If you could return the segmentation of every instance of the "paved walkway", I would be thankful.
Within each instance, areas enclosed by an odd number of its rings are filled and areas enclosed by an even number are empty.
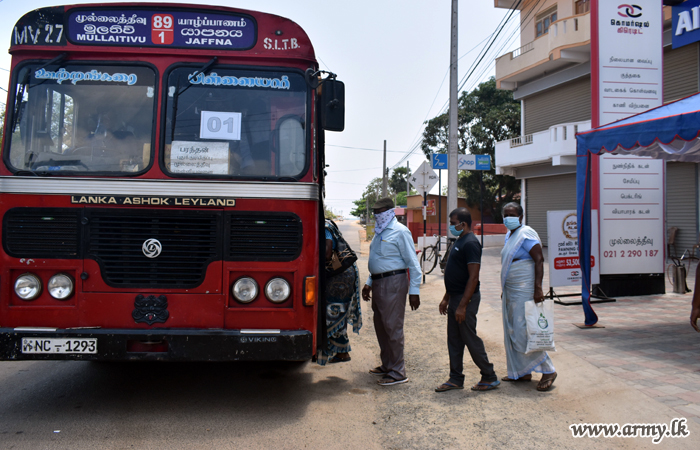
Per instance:
[[[638,389],[641,394],[672,408],[682,417],[700,423],[700,335],[691,328],[689,321],[692,292],[684,295],[670,293],[663,295],[621,297],[614,303],[593,304],[599,319],[598,324],[606,328],[580,329],[572,324],[584,322],[582,306],[571,306],[555,305],[556,333],[556,344]],[[483,253],[481,276],[482,304],[500,311],[500,248],[486,248]],[[441,272],[436,268],[427,281],[438,281]],[[558,288],[557,293],[577,292],[575,288]],[[547,268],[545,267],[544,291],[549,289]],[[694,285],[694,273],[688,279],[688,286],[692,289]],[[562,299],[568,302],[576,301],[576,297]],[[672,291],[667,279],[667,293]]]

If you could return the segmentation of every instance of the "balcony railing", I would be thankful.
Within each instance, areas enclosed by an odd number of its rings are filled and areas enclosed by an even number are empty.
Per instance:
[[[510,141],[510,148],[519,147],[524,145],[528,145],[533,143],[533,136],[534,135],[530,134],[529,135],[521,136],[514,138],[513,137]]]
[[[534,49],[534,41],[533,41],[517,49],[512,52],[511,53],[511,59],[515,59],[523,54],[528,52]]]
[[[584,62],[590,58],[587,46],[590,39],[590,12],[585,14],[567,17],[552,23],[549,27],[547,33],[511,52],[503,55],[496,59],[496,78],[498,82],[514,83],[521,82],[540,75],[545,71],[555,69],[570,62]],[[508,89],[516,87],[512,85]]]

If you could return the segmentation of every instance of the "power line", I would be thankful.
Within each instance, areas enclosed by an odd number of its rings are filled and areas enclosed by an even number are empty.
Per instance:
[[[347,172],[354,171],[368,171],[373,170],[382,169],[382,167],[372,167],[374,168],[358,169],[348,169],[344,170],[328,171],[326,172],[331,173]]]
[[[350,149],[359,150],[370,151],[381,152],[385,151],[382,149],[377,149],[363,148],[347,146],[333,145],[329,144],[325,144],[326,147],[334,147]],[[402,151],[395,151],[387,150],[387,152],[392,153],[405,153]]]
[[[508,12],[501,20],[492,34],[489,36],[490,42],[477,58],[468,69],[467,74],[460,82],[460,86],[458,92],[462,89],[470,77],[488,53],[502,31],[511,19],[513,15],[522,1],[523,0],[514,0]],[[416,152],[422,142],[422,137],[411,148],[392,168],[393,169],[401,165],[411,156]],[[439,113],[443,114],[446,106],[449,105],[449,98],[448,100]]]

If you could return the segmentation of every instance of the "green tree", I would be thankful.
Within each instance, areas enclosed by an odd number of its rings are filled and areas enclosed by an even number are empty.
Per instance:
[[[336,219],[337,216],[331,211],[333,210],[328,209],[327,205],[324,205],[324,216],[326,219],[330,219],[332,220]]]
[[[495,77],[491,77],[488,81],[482,83],[470,93],[463,92],[458,101],[458,151],[462,154],[489,154],[495,163],[495,143],[518,136],[520,132],[520,103],[513,99],[512,92],[496,89]],[[495,169],[483,172],[484,192],[484,216],[492,216],[496,221],[500,220],[500,205],[513,200],[520,190],[520,183],[513,177],[495,174]],[[433,153],[446,153],[448,149],[449,127],[449,117],[446,113],[429,120],[424,131],[421,147],[427,158]],[[475,171],[460,171],[458,185],[459,189],[466,195],[468,204],[472,206],[479,206],[479,174]]]
[[[402,192],[397,192],[395,195],[395,205],[399,206],[400,205],[407,205],[407,195],[406,191],[400,191]]]
[[[2,142],[4,134],[4,124],[5,114],[5,110],[2,110],[0,113],[0,143]]]
[[[407,187],[407,178],[409,174],[409,169],[406,167],[398,167],[392,171],[391,177],[388,180],[388,186],[390,190],[393,194],[397,194],[400,192],[405,192]]]
[[[381,197],[382,189],[382,178],[374,178],[368,185],[365,190],[361,199],[353,201],[356,207],[349,213],[353,216],[358,217],[364,217],[367,212],[367,203],[371,209],[374,203]]]

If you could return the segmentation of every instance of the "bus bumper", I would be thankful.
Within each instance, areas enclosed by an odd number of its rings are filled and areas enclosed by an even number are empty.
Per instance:
[[[82,360],[125,361],[129,360],[160,361],[308,361],[313,355],[313,334],[309,331],[280,331],[204,330],[182,329],[127,330],[119,329],[26,329],[0,328],[0,360]]]

